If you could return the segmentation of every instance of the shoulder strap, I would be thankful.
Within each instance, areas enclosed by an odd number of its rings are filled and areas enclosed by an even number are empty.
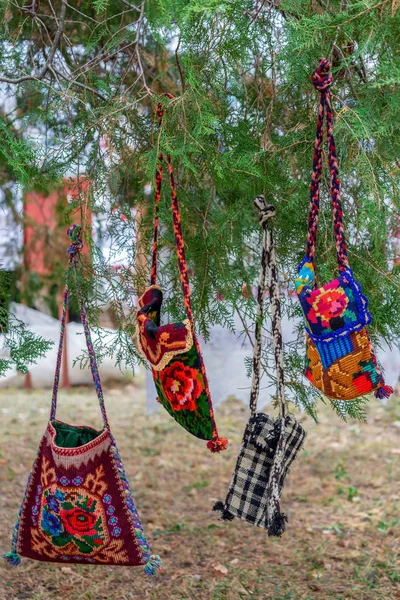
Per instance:
[[[69,259],[69,271],[74,270],[82,324],[83,326],[89,357],[91,372],[96,391],[105,428],[109,428],[100,378],[98,370],[97,362],[93,346],[89,327],[82,299],[82,293],[77,275],[79,253],[83,246],[82,237],[81,226],[75,224],[68,229],[68,233],[71,243],[68,249]],[[54,381],[50,416],[50,420],[54,420],[56,416],[57,400],[64,342],[69,290],[68,289],[68,278],[67,280],[64,294],[60,336]]]
[[[343,214],[340,196],[340,185],[337,156],[333,133],[333,123],[330,87],[333,81],[330,71],[331,63],[322,57],[319,65],[312,75],[312,82],[314,86],[320,93],[315,144],[314,143],[313,170],[310,188],[310,201],[306,255],[310,261],[314,261],[320,199],[320,182],[322,167],[323,120],[326,112],[326,124],[328,144],[328,158],[330,173],[330,188],[337,258],[339,270],[343,271],[349,266],[343,224]]]
[[[257,313],[255,331],[255,340],[253,352],[253,374],[250,398],[250,409],[252,417],[256,412],[259,393],[262,343],[261,338],[263,315],[266,272],[268,267],[268,287],[269,291],[273,341],[277,382],[277,391],[279,406],[279,413],[283,419],[286,415],[286,406],[284,390],[283,347],[282,336],[280,302],[280,294],[276,263],[275,247],[273,238],[272,229],[268,225],[269,220],[275,215],[275,207],[266,204],[264,196],[259,196],[253,201],[259,213],[259,221],[264,231],[263,235],[261,259],[257,296]]]
[[[191,305],[189,281],[186,262],[179,207],[175,183],[171,156],[168,154],[166,158],[169,172],[169,180],[171,192],[171,199],[174,231],[177,255],[185,307],[188,319],[193,329],[193,315]],[[150,281],[151,285],[156,285],[157,281],[157,260],[158,242],[159,220],[159,204],[161,197],[161,189],[163,174],[163,169],[162,165],[164,157],[161,152],[158,157],[156,170],[155,187],[154,220],[154,225],[151,276]],[[163,106],[159,104],[157,110],[157,114],[161,126],[164,111]],[[168,98],[173,98],[171,94],[166,94]]]

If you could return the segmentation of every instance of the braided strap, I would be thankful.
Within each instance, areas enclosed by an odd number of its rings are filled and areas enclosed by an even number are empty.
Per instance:
[[[338,267],[341,272],[348,267],[348,260],[343,223],[343,213],[340,194],[340,185],[337,156],[333,133],[333,122],[331,96],[330,90],[333,80],[331,72],[331,63],[327,60],[321,57],[320,64],[310,77],[315,88],[320,94],[314,150],[312,173],[310,188],[310,201],[306,255],[310,262],[314,260],[320,200],[320,182],[322,170],[323,121],[326,113],[326,124],[328,144],[328,158],[330,173],[330,188]]]
[[[79,255],[83,247],[82,232],[81,225],[75,224],[68,228],[67,234],[70,240],[70,245],[68,249],[69,261],[69,268],[74,270],[78,298],[80,310],[81,320],[83,326],[88,353],[92,378],[94,383],[105,428],[109,428],[107,416],[104,401],[103,392],[99,374],[96,356],[94,350],[89,326],[87,320],[86,312],[83,304],[82,293],[77,275]],[[54,420],[56,416],[57,400],[64,344],[69,292],[67,280],[64,292],[60,334],[53,388],[52,401],[50,415],[50,421]]]
[[[166,158],[169,174],[169,181],[171,192],[171,201],[176,248],[185,308],[193,332],[193,314],[191,306],[190,291],[189,282],[182,231],[179,206],[174,176],[171,156],[168,154]],[[162,164],[164,160],[164,155],[160,153],[157,161],[155,183],[154,220],[153,245],[152,254],[152,263],[150,281],[150,285],[157,285],[157,260],[158,242],[159,220],[159,205],[161,198],[161,190],[163,174],[163,169]],[[164,109],[161,103],[157,106],[157,116],[161,127],[164,113]],[[175,97],[170,94],[163,94],[170,99]]]
[[[259,223],[264,230],[263,235],[261,261],[257,294],[257,311],[255,331],[255,340],[253,352],[253,374],[250,398],[250,407],[251,415],[256,414],[259,392],[262,342],[261,344],[261,333],[263,318],[263,303],[267,266],[269,269],[268,286],[269,290],[274,352],[277,380],[277,390],[280,416],[284,417],[286,412],[284,389],[283,350],[279,285],[276,264],[275,248],[272,231],[268,224],[275,214],[275,207],[267,205],[264,196],[257,196],[253,203],[259,213]]]

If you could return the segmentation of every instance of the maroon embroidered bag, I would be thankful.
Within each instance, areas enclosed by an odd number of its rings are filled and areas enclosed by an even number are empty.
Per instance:
[[[161,310],[163,295],[157,283],[157,257],[159,214],[159,204],[161,197],[162,172],[163,155],[159,155],[157,163],[154,216],[154,235],[150,286],[140,298],[137,316],[137,337],[139,349],[150,364],[159,400],[173,418],[189,432],[199,438],[209,440],[207,445],[211,452],[219,452],[227,447],[227,438],[219,438],[212,405],[206,372],[198,341],[194,332],[193,315],[191,306],[189,282],[186,263],[179,208],[172,167],[171,157],[167,155],[167,160],[172,198],[172,213],[179,269],[187,318],[182,322],[164,325],[160,325]],[[160,104],[158,114],[161,122],[163,112]]]
[[[103,428],[100,432],[90,427],[70,425],[56,419],[56,408],[65,330],[68,295],[68,283],[65,289],[61,327],[50,417],[28,480],[23,501],[19,511],[13,534],[11,552],[3,556],[9,563],[15,565],[20,564],[22,556],[41,561],[89,564],[123,565],[128,566],[144,565],[146,574],[155,574],[160,567],[160,557],[151,555],[116,443],[109,426],[95,354],[78,283],[76,278],[81,317],[88,350],[92,375],[98,398],[103,421]],[[70,269],[76,274],[79,252],[82,246],[80,225],[74,225],[68,231],[72,243],[68,251],[70,256]]]

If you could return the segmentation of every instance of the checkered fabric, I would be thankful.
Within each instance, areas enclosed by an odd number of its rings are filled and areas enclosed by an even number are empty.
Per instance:
[[[268,494],[266,494],[275,452],[277,447],[280,430],[280,419],[275,419],[264,413],[258,413],[249,419],[244,434],[241,450],[239,454],[224,506],[224,519],[239,517],[256,526],[268,529]],[[281,491],[290,466],[296,457],[303,444],[306,433],[299,423],[288,415],[285,419],[285,450],[279,485],[279,492]]]

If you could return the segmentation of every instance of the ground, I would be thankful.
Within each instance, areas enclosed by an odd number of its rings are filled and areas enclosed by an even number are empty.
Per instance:
[[[192,437],[177,425],[162,408],[154,415],[146,415],[143,386],[130,384],[126,387],[110,387],[105,393],[112,428],[130,479],[138,509],[154,553],[162,555],[163,573],[155,578],[144,575],[141,568],[74,566],[55,565],[24,560],[19,569],[0,566],[0,600],[129,600],[133,599],[204,600],[393,600],[400,597],[400,508],[399,504],[400,456],[400,398],[394,398],[384,407],[374,398],[369,405],[367,424],[341,421],[326,407],[321,408],[319,425],[299,414],[308,435],[304,450],[294,464],[284,491],[282,507],[289,515],[289,527],[281,539],[268,538],[266,532],[239,521],[224,524],[211,510],[212,504],[226,494],[247,416],[246,408],[235,400],[228,401],[216,411],[220,432],[230,438],[230,449],[220,455],[211,455],[203,442]],[[14,522],[31,464],[46,423],[51,394],[47,391],[2,390],[0,394],[0,552],[8,551]],[[73,423],[100,424],[99,413],[93,394],[82,388],[59,393],[60,417]]]

